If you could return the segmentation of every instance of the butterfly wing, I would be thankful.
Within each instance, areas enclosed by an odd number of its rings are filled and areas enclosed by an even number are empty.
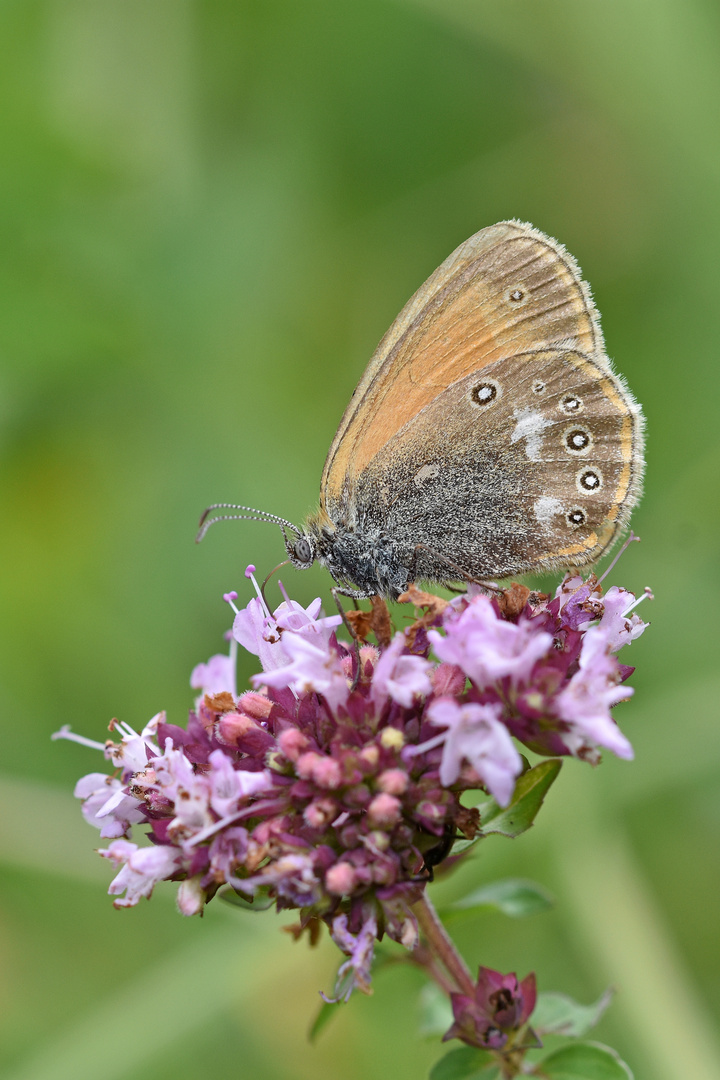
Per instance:
[[[457,248],[407,304],[378,347],[344,415],[326,461],[321,490],[321,515],[360,531],[375,528],[394,538],[406,561],[420,558],[414,577],[452,579],[452,567],[472,576],[491,577],[594,561],[610,545],[639,495],[642,470],[642,419],[638,405],[614,373],[605,354],[597,313],[575,262],[558,243],[526,224],[505,222],[479,232]]]
[[[451,384],[505,357],[562,343],[589,355],[608,370],[598,318],[589,292],[572,257],[558,243],[527,224],[509,221],[481,230],[458,247],[411,298],[380,343],[343,416],[325,464],[321,486],[321,508],[335,518],[352,499],[356,481],[376,454],[414,417]]]
[[[360,531],[380,529],[393,538],[407,565],[415,558],[413,577],[447,581],[465,575],[484,579],[595,561],[611,544],[638,495],[641,476],[639,413],[627,391],[611,373],[577,350],[547,349],[501,359],[453,383],[389,440],[358,478],[354,499]]]

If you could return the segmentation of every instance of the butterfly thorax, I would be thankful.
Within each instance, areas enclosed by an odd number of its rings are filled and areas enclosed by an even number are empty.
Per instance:
[[[319,517],[310,518],[306,523],[306,536],[312,546],[314,558],[323,564],[341,587],[349,587],[348,592],[367,596],[380,595],[395,599],[405,591],[412,580],[413,549],[411,545],[400,543],[379,528],[365,528],[358,530],[344,522],[334,523]]]

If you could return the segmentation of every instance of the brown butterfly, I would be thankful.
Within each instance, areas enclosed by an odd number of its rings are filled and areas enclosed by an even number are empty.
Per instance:
[[[347,595],[398,597],[414,581],[486,580],[593,563],[612,546],[640,495],[643,466],[643,420],[640,408],[606,356],[597,312],[576,263],[560,244],[529,225],[510,220],[479,231],[456,249],[409,300],[379,345],[349,403],[329,451],[322,476],[319,508],[300,529],[283,519],[256,511],[252,514],[281,525],[292,565],[302,569],[320,560]]]

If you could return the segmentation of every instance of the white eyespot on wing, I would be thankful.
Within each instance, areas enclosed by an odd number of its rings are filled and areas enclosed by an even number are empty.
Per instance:
[[[559,499],[546,495],[542,495],[533,503],[533,510],[536,518],[539,524],[546,527],[551,527],[554,516],[564,512],[563,506]]]
[[[437,463],[427,464],[420,468],[413,478],[413,482],[419,489],[425,484],[427,480],[435,478],[440,471],[440,465]]]
[[[542,443],[542,431],[553,424],[552,420],[544,417],[539,411],[526,406],[526,408],[515,410],[513,415],[517,423],[510,440],[513,444],[523,438],[526,438],[526,452],[529,459],[533,461],[541,461]]]

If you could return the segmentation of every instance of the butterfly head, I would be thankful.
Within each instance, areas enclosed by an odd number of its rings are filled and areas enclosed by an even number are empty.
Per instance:
[[[317,552],[315,540],[310,534],[291,527],[295,533],[290,535],[283,529],[286,551],[293,566],[298,569],[307,569],[312,565],[317,556]]]

